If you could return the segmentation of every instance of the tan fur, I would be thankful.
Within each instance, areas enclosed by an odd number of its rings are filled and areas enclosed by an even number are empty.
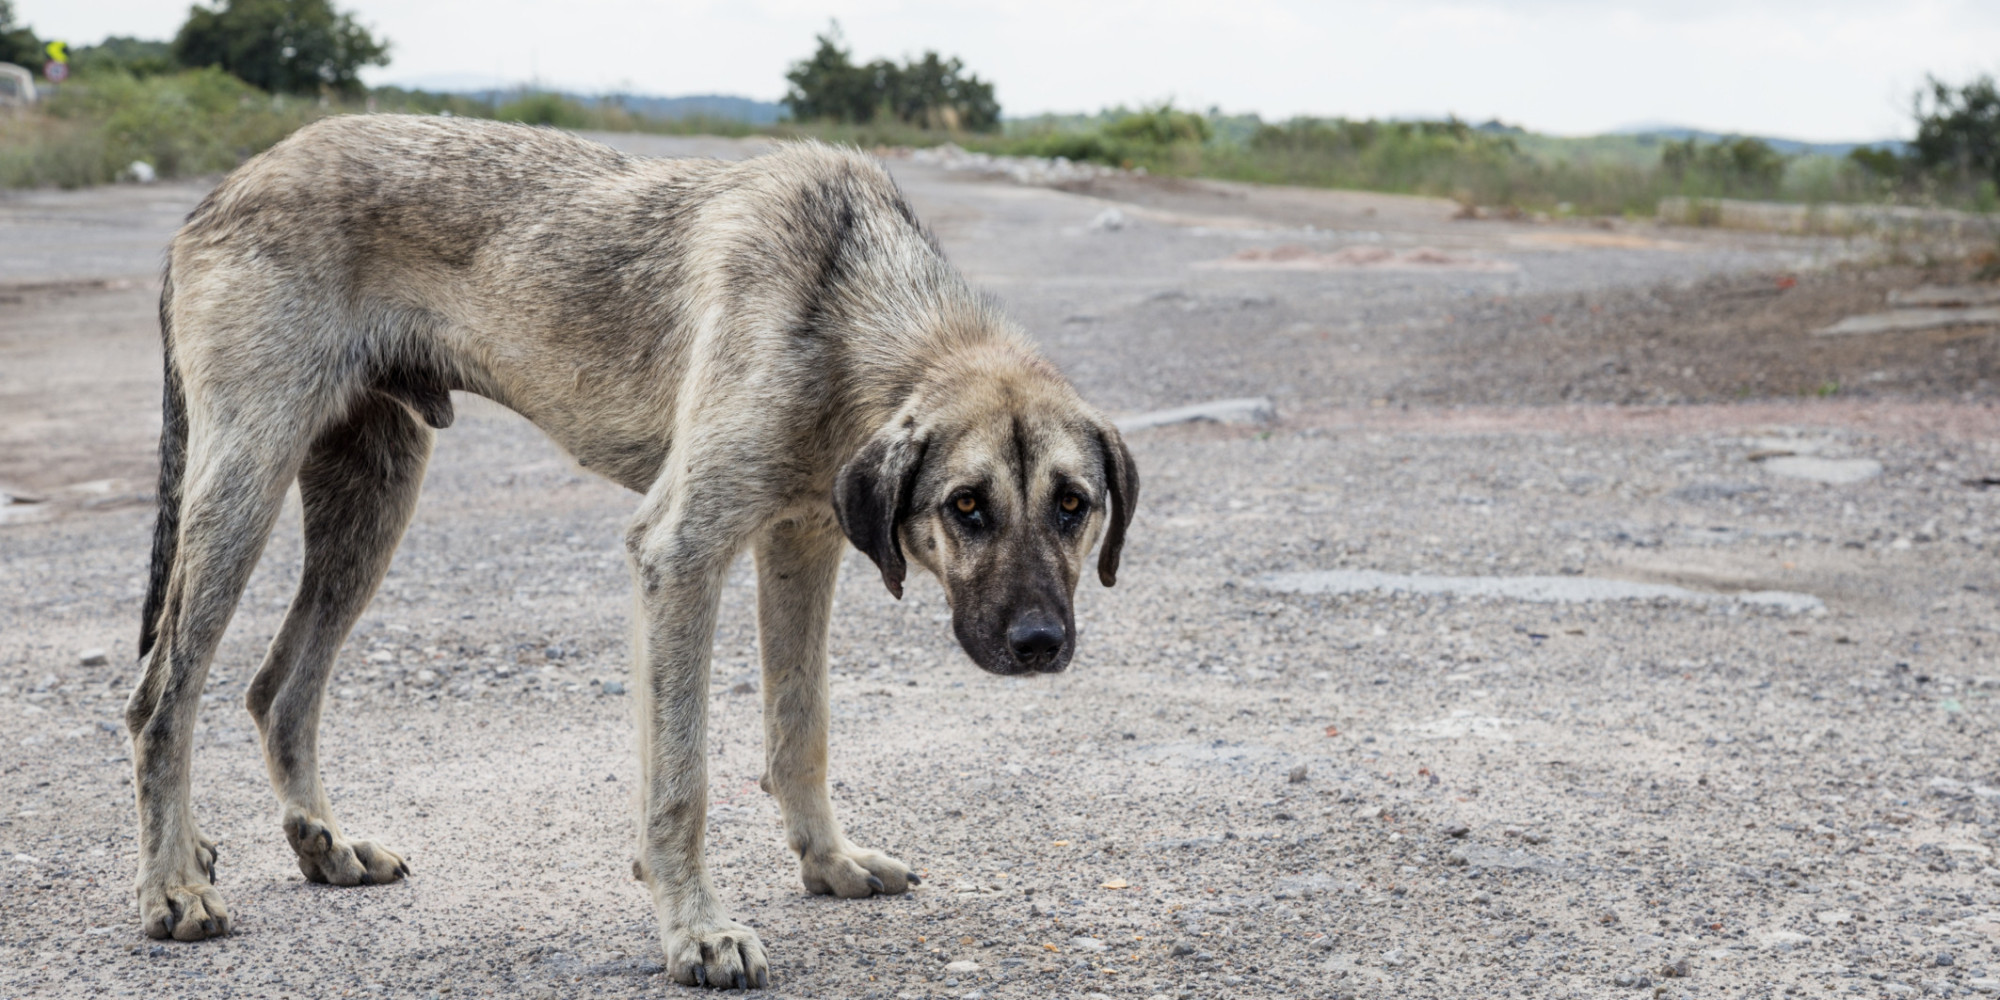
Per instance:
[[[1000,672],[1061,670],[1074,646],[1069,603],[1089,549],[1108,530],[1098,573],[1110,583],[1138,482],[1119,436],[944,260],[879,164],[856,153],[802,143],[744,162],[637,159],[551,130],[385,116],[331,119],[305,129],[230,175],[174,238],[161,310],[169,360],[160,519],[145,629],[152,656],[129,705],[142,841],[138,901],[147,933],[189,941],[227,932],[229,915],[214,887],[215,846],[201,836],[190,806],[188,743],[207,667],[291,482],[304,498],[306,556],[299,591],[248,693],[288,837],[306,877],[338,885],[394,881],[410,871],[397,853],[344,832],[321,785],[315,743],[324,689],[336,652],[379,582],[412,511],[435,428],[450,424],[452,390],[477,392],[521,412],[589,467],[644,495],[626,538],[636,588],[634,682],[642,776],[639,873],[653,890],[668,965],[680,983],[762,985],[768,967],[758,935],[726,915],[702,863],[709,657],[724,572],[744,547],[756,553],[768,775],[808,890],[851,897],[904,891],[919,880],[902,861],[849,842],[834,816],[827,785],[827,630],[844,529],[900,594],[905,555],[943,581],[961,642],[981,666]],[[975,515],[953,506],[977,493]]]

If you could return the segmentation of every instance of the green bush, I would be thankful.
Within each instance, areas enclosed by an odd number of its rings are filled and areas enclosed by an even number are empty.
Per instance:
[[[525,94],[500,106],[492,115],[498,120],[573,129],[588,127],[592,124],[591,117],[581,105],[559,94],[539,92]]]
[[[123,72],[106,72],[67,83],[40,113],[0,119],[0,187],[52,185],[70,187],[111,182],[134,161],[146,161],[162,177],[227,171],[325,112],[315,103],[269,96],[221,70],[210,68],[142,79]]]

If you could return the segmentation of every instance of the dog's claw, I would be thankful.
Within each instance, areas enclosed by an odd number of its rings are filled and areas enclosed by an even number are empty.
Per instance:
[[[757,974],[757,979],[756,986],[760,989],[768,988],[768,973],[760,969]]]
[[[323,840],[323,850],[330,853],[333,848],[333,839],[329,830],[322,826],[319,831]]]
[[[704,967],[700,965],[691,966],[692,975],[695,981],[696,985],[706,986],[707,982]]]
[[[886,893],[886,886],[879,877],[871,873],[867,878],[867,883],[878,893]]]
[[[375,881],[372,874],[364,869],[361,873],[359,879],[361,885],[372,885]]]
[[[907,882],[912,886],[917,886],[922,884],[922,878],[913,871],[905,876]]]
[[[211,937],[215,936],[217,928],[216,921],[212,918],[205,918],[202,922],[204,934]]]
[[[748,988],[748,982],[745,975],[741,971],[734,973],[732,983],[732,988],[736,990],[743,990]]]
[[[405,877],[410,877],[411,871],[406,861],[404,862],[399,862],[399,873]]]

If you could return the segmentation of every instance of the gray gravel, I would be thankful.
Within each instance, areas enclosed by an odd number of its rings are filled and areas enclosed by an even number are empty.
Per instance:
[[[1560,314],[1548,330],[1585,329],[1592,306],[1839,257],[1841,246],[1685,233],[1679,249],[1536,249],[1509,241],[1540,230],[1478,229],[1450,246],[1519,264],[1512,275],[1329,275],[1192,269],[1244,243],[1337,239],[1273,227],[1259,237],[1131,196],[1125,227],[1090,229],[1105,200],[902,166],[905,182],[955,258],[1001,293],[1091,396],[1120,414],[1270,393],[1282,416],[1272,425],[1181,424],[1132,435],[1147,491],[1117,588],[1079,593],[1080,650],[1071,673],[1037,680],[980,675],[951,644],[941,592],[926,580],[894,602],[851,553],[834,630],[834,798],[855,839],[915,862],[927,880],[910,896],[847,902],[805,894],[756,779],[762,765],[749,565],[733,572],[716,647],[709,859],[724,896],[772,951],[774,995],[806,997],[1436,997],[1964,995],[2000,990],[2000,742],[2000,489],[2000,413],[1989,396],[1796,399],[1641,408],[1505,407],[1489,395],[1370,406],[1384,383],[1504,356],[1505,309],[1475,336],[1427,321],[1497,283]],[[52,502],[50,516],[0,527],[0,996],[616,996],[668,994],[646,893],[629,878],[634,773],[625,659],[628,598],[618,536],[636,498],[578,470],[536,431],[499,407],[464,399],[387,582],[340,658],[323,739],[329,789],[347,827],[406,853],[416,877],[398,885],[344,889],[306,883],[292,864],[240,699],[298,572],[295,511],[274,538],[211,672],[195,762],[197,811],[220,849],[233,935],[193,946],[144,940],[133,915],[130,762],[118,718],[130,684],[150,512],[143,503]],[[96,365],[28,334],[88,307],[105,371],[158,367],[143,294],[0,294],[0,420],[22,427],[0,469],[35,490],[133,473],[158,392],[105,392],[50,419],[33,382]],[[1429,578],[1546,577],[1666,585],[1694,594],[1796,592],[1822,608],[1658,596],[1536,604],[1499,588],[1282,593],[1259,584],[1272,574],[1331,572]],[[1832,486],[1768,469],[1773,438],[1798,454],[1880,462],[1875,478]],[[1369,199],[1384,240],[1438,244],[1454,232],[1414,202],[1407,220]],[[1297,322],[1401,343],[1357,353],[1284,332]],[[36,212],[81,211],[118,192],[37,200]]]

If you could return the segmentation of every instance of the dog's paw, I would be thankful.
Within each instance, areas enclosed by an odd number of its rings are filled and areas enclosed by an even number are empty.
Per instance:
[[[143,932],[152,938],[195,941],[227,934],[230,927],[227,909],[220,894],[214,888],[218,851],[215,842],[200,837],[184,862],[150,869],[142,878],[137,893]]]
[[[301,873],[310,881],[343,886],[378,884],[394,882],[409,874],[409,868],[400,856],[371,841],[350,840],[334,832],[331,827],[301,812],[288,810],[283,824],[288,839],[296,854]]]
[[[769,968],[761,942],[756,933],[748,927],[732,920],[720,919],[703,924],[669,929],[664,932],[667,969],[677,982],[684,985],[730,989],[763,988],[769,983]]]
[[[813,851],[801,857],[802,882],[811,893],[836,895],[845,898],[859,898],[877,894],[900,894],[919,884],[922,880],[902,861],[881,852],[844,843],[839,847],[826,851]]]
[[[211,884],[190,881],[183,884],[144,885],[138,889],[139,907],[144,933],[151,938],[195,941],[226,935],[229,930],[229,916],[221,896]]]

